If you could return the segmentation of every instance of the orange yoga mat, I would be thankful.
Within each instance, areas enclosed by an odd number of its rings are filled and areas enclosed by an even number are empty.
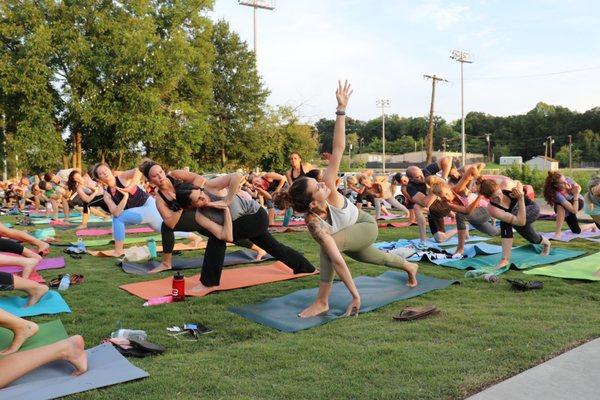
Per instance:
[[[205,249],[208,242],[204,241],[197,246],[191,244],[177,243],[175,244],[174,251],[184,251]],[[96,257],[114,257],[114,250],[110,249],[108,250],[94,251],[88,250],[89,254]],[[162,245],[157,245],[157,252],[162,252]],[[227,243],[228,247],[233,244]]]
[[[292,270],[281,262],[278,261],[272,264],[229,269],[223,270],[221,277],[221,285],[208,288],[202,291],[191,293],[190,290],[199,283],[200,274],[185,278],[185,290],[187,296],[202,297],[212,292],[219,291],[236,289],[298,278],[318,273],[318,271],[311,273],[293,274]],[[163,296],[171,294],[172,286],[172,277],[161,279],[134,283],[119,286],[120,288],[134,295],[144,299]]]

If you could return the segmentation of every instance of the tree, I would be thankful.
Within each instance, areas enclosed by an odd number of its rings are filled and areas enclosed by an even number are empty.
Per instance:
[[[199,156],[205,164],[217,166],[221,168],[248,165],[250,161],[263,154],[264,148],[270,146],[258,132],[262,129],[257,126],[263,120],[266,99],[269,93],[264,87],[256,68],[254,53],[248,49],[247,43],[243,42],[237,33],[231,31],[228,23],[224,21],[218,21],[214,26],[211,40],[215,50],[215,59],[212,67],[213,81],[213,103],[210,121],[211,133],[204,142]]]
[[[563,145],[560,149],[555,155],[555,157],[560,163],[561,167],[569,167],[569,145]],[[582,152],[580,149],[572,149],[571,159],[572,165],[577,166],[581,160]]]

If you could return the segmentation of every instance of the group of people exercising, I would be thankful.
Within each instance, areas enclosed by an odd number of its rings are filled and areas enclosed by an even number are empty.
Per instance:
[[[322,171],[303,161],[299,153],[290,154],[290,168],[284,175],[273,172],[249,174],[233,173],[209,179],[185,169],[168,171],[152,160],[146,160],[137,168],[120,172],[114,171],[105,163],[97,163],[87,175],[76,169],[46,174],[29,185],[23,181],[21,187],[31,189],[20,192],[18,204],[28,199],[37,207],[43,204],[54,213],[55,221],[59,221],[58,210],[62,208],[66,218],[72,206],[82,207],[84,227],[91,212],[111,216],[116,256],[122,255],[127,225],[147,224],[162,235],[162,262],[151,273],[172,268],[172,255],[177,237],[191,239],[195,245],[208,237],[200,281],[191,291],[219,285],[227,242],[255,250],[257,260],[268,254],[284,263],[296,273],[315,272],[315,267],[300,252],[277,241],[268,230],[275,217],[275,207],[302,215],[310,233],[320,247],[320,278],[318,294],[314,302],[298,314],[303,318],[327,314],[334,275],[338,275],[353,297],[344,315],[358,314],[361,306],[361,298],[342,253],[358,261],[402,269],[407,273],[407,286],[416,287],[418,265],[373,246],[378,234],[377,218],[388,213],[385,204],[399,210],[419,227],[420,245],[426,246],[428,226],[435,242],[443,242],[456,234],[459,239],[455,257],[461,257],[468,234],[467,223],[484,233],[502,238],[502,259],[497,267],[502,268],[510,262],[514,230],[531,243],[543,245],[540,256],[550,253],[550,241],[538,233],[532,225],[540,213],[540,207],[526,195],[522,183],[503,176],[481,176],[485,164],[459,165],[450,157],[445,157],[423,168],[410,166],[404,175],[399,173],[388,177],[376,177],[369,171],[347,179],[340,191],[339,167],[345,148],[345,113],[352,91],[349,84],[340,82],[336,91],[337,104],[331,156],[327,167]],[[596,225],[580,227],[575,215],[585,204],[579,185],[559,173],[549,173],[544,188],[544,198],[556,209],[558,235],[565,220],[574,233],[596,228],[600,222],[600,177],[590,181],[587,210],[596,221]],[[0,272],[0,290],[21,289],[29,294],[29,304],[36,303],[46,290],[26,279],[42,256],[48,252],[48,244],[20,231],[9,229],[0,223],[0,235],[34,245],[38,251],[32,251],[9,239],[0,239],[0,249],[20,256],[0,258],[0,265],[22,265],[23,278]],[[12,354],[38,328],[32,322],[20,320],[0,310],[0,324],[15,331],[13,343],[2,354]],[[64,343],[59,356],[72,362],[80,372],[86,369],[81,357],[82,341],[75,337]],[[376,208],[375,218],[362,209],[365,200]],[[457,229],[446,229],[446,217],[455,217]],[[401,187],[404,205],[393,196],[397,186]],[[0,367],[8,358],[0,358]]]

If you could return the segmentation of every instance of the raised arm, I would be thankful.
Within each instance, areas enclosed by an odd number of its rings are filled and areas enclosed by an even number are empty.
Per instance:
[[[229,242],[233,242],[233,234],[231,214],[228,207],[223,207],[224,217],[224,223],[225,224],[221,225],[211,220],[205,216],[200,212],[196,212],[196,222],[201,226],[207,230],[217,238],[224,241]]]
[[[124,185],[127,182],[126,187],[128,191],[133,187],[139,184],[142,177],[142,172],[137,168],[121,172],[116,175]]]
[[[170,228],[173,229],[179,220],[183,212],[183,210],[176,211],[172,211],[167,205],[160,195],[156,195],[156,203],[157,209],[162,218],[165,225]]]
[[[129,193],[127,191],[123,191],[124,195],[122,199],[117,206],[112,199],[108,192],[109,191],[105,191],[104,196],[104,201],[109,209],[110,213],[114,216],[117,217],[122,213],[125,208],[127,201],[129,197]]]
[[[466,206],[454,204],[455,203],[448,203],[449,207],[452,211],[468,215],[478,206],[480,198],[483,196],[479,195],[478,195],[476,199],[472,202]]]
[[[168,175],[174,178],[185,182],[190,183],[198,187],[203,187],[207,180],[202,175],[194,173],[184,170],[175,170],[168,173]]]

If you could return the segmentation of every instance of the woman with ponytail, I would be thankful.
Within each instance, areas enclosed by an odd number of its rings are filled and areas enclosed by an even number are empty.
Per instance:
[[[491,201],[487,207],[489,213],[492,217],[501,221],[500,230],[500,235],[502,239],[503,256],[497,267],[499,269],[510,265],[510,258],[513,241],[513,227],[525,239],[534,244],[541,244],[544,246],[541,255],[544,256],[548,255],[550,251],[550,241],[539,234],[532,225],[538,218],[540,211],[539,205],[528,198],[524,195],[522,183],[515,180],[515,186],[511,191],[507,190],[502,190],[498,183],[490,179],[484,179],[480,177],[477,181],[478,189],[479,194]]]
[[[400,268],[408,272],[408,285],[412,287],[417,286],[416,273],[419,265],[407,261],[396,255],[383,252],[372,246],[377,237],[378,227],[372,216],[358,209],[337,191],[336,181],[340,163],[345,147],[345,109],[352,91],[347,81],[343,86],[339,82],[336,94],[337,102],[336,119],[333,138],[333,148],[328,167],[324,173],[322,182],[306,177],[295,180],[287,193],[280,193],[275,200],[278,208],[283,209],[291,206],[295,211],[305,213],[305,219],[311,234],[321,247],[320,262],[320,281],[318,295],[314,303],[299,314],[300,317],[309,317],[326,314],[329,309],[328,299],[331,291],[334,272],[340,277],[350,292],[352,300],[347,307],[345,315],[352,315],[358,313],[361,305],[360,295],[355,285],[348,267],[340,252],[343,252],[357,261]]]

